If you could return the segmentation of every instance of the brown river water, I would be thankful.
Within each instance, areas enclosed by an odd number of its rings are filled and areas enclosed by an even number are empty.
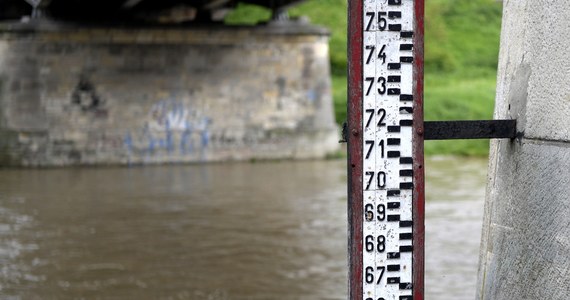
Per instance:
[[[117,168],[96,168],[29,170],[0,170],[0,299],[203,299],[207,300],[250,299],[347,299],[347,270],[346,165],[344,161],[316,161]],[[474,299],[487,162],[481,159],[433,158],[426,162],[427,179],[426,234],[426,300]]]

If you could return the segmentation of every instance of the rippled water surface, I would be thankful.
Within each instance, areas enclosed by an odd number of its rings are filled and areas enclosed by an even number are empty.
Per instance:
[[[319,162],[289,162],[246,164],[219,164],[200,166],[173,166],[138,168],[99,168],[32,170],[0,170],[0,299],[346,299],[347,288],[346,245],[346,167],[343,161]],[[426,165],[427,174],[426,299],[473,299],[482,215],[486,160],[446,159],[431,159]]]

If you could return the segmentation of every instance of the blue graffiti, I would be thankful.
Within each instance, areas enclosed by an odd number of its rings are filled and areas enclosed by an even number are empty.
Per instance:
[[[306,91],[306,96],[310,103],[314,103],[316,100],[318,96],[317,92],[315,90],[311,89]]]
[[[205,149],[209,146],[210,138],[209,126],[212,122],[210,118],[202,114],[198,111],[190,110],[181,102],[170,100],[162,100],[152,106],[149,112],[149,117],[144,123],[142,127],[142,134],[138,135],[140,139],[139,143],[146,144],[141,150],[151,156],[161,150],[165,151],[169,154],[174,154],[177,147],[180,154],[185,155],[192,154],[199,150],[203,153]],[[129,157],[135,148],[136,140],[131,132],[127,132],[124,138],[124,144],[127,150]]]
[[[130,133],[127,133],[124,138],[124,143],[126,147],[129,154],[131,153],[133,148],[133,144],[132,137]]]

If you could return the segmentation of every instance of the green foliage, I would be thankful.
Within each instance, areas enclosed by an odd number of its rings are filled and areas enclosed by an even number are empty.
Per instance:
[[[347,78],[346,74],[332,74],[333,97],[334,109],[336,114],[335,116],[338,124],[342,124],[347,118]]]
[[[308,1],[290,10],[290,15],[294,17],[304,15],[309,17],[312,23],[321,25],[329,28],[331,33],[329,45],[330,45],[331,67],[333,74],[342,75],[346,77],[347,59],[347,36],[346,32],[347,28],[347,0],[315,0]]]
[[[466,79],[450,74],[431,74],[431,76],[426,76],[425,83],[426,86],[424,94],[426,100],[424,104],[425,120],[461,120],[492,119],[492,111],[494,102],[495,86],[495,76],[482,76],[478,78],[470,78]],[[488,154],[488,141],[484,140],[454,140],[452,141],[426,141],[425,146],[425,154],[483,155]]]
[[[425,69],[425,120],[448,120],[491,119],[495,93],[495,81],[498,56],[502,5],[495,0],[430,0],[426,2]],[[311,0],[292,8],[289,13],[293,17],[304,15],[308,16],[314,24],[323,25],[331,30],[330,46],[334,104],[337,122],[342,123],[346,118],[346,97],[347,37],[346,33],[347,23],[347,0]],[[427,141],[426,146],[426,154],[434,154],[485,155],[488,151],[488,141]],[[241,5],[225,21],[231,24],[252,24],[268,20],[270,13],[265,9],[250,5]]]
[[[431,14],[426,14],[426,22],[443,23],[446,34],[444,38],[431,37],[432,29],[431,24],[427,23],[426,42],[426,53],[433,49],[444,48],[458,62],[456,70],[468,76],[478,75],[479,71],[472,74],[474,70],[489,69],[494,73],[497,65],[498,57],[502,6],[494,0],[435,0],[432,5],[438,9]]]
[[[235,25],[241,24],[246,25],[254,25],[260,22],[265,21],[269,19],[271,15],[270,11],[260,6],[244,4],[240,3],[237,8],[232,11],[225,19],[224,21],[226,24]]]
[[[321,25],[330,29],[331,34],[329,43],[330,45],[330,50],[332,73],[337,74],[346,75],[347,59],[347,38],[346,34],[347,22],[347,0],[314,0],[305,2],[289,10],[289,14],[293,18],[301,16],[307,16],[315,24]],[[253,5],[240,4],[237,9],[231,12],[225,20],[226,24],[255,24],[269,20],[271,13],[266,9]]]

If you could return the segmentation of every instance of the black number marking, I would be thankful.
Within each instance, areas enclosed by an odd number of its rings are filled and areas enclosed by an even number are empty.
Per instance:
[[[366,221],[372,221],[374,217],[373,206],[372,204],[366,204],[365,207],[365,217]]]
[[[384,95],[387,92],[386,83],[387,82],[385,77],[379,77],[375,80],[377,81],[379,88],[378,86],[377,90],[380,95]],[[366,92],[366,96],[370,96],[369,95],[373,87],[375,79],[374,77],[366,77],[365,80],[368,84],[367,90]],[[393,90],[391,89],[387,89],[390,94],[390,90]]]
[[[366,176],[369,176],[365,190],[369,190],[370,187],[374,177],[375,173],[376,172],[371,171],[367,171],[366,174]]]
[[[388,26],[387,20],[386,17],[388,14],[387,12],[379,12],[377,13],[378,17],[378,28],[380,31],[384,31]],[[374,12],[366,12],[366,16],[368,20],[367,25],[365,31],[370,31],[372,30],[372,26],[374,23],[376,15]]]
[[[380,31],[384,31],[386,28],[388,24],[387,25],[387,20],[385,16],[387,16],[387,12],[378,12],[378,26]]]
[[[385,237],[382,235],[381,235],[377,237],[377,251],[381,253],[385,251]]]
[[[391,277],[387,278],[387,283],[390,284],[399,284],[400,282],[400,278],[398,277]]]
[[[382,172],[378,172],[377,179],[377,187],[380,189],[384,189],[386,186],[386,173],[381,171]]]
[[[401,140],[398,138],[388,138],[387,141],[387,145],[400,145]]]
[[[399,222],[400,220],[400,215],[388,215],[388,222]]]
[[[389,63],[388,66],[388,70],[400,70],[401,68],[401,64],[399,63]]]
[[[401,89],[397,88],[391,88],[389,89],[388,90],[388,95],[400,95],[401,91]]]
[[[371,235],[367,235],[365,239],[365,248],[367,252],[372,252],[374,249],[374,237]]]
[[[413,36],[413,32],[407,31],[402,31],[400,34],[401,38],[412,38]]]
[[[366,62],[366,64],[369,64],[374,56],[374,54],[376,50],[376,46],[372,45],[368,45],[364,47],[366,48],[364,49],[369,50],[369,51]],[[382,64],[385,64],[386,60],[386,55],[385,51],[386,45],[383,45],[380,49],[380,51],[377,58],[382,60]]]
[[[387,271],[390,272],[396,272],[400,271],[400,265],[388,265],[387,267]]]
[[[378,212],[377,220],[380,221],[384,221],[386,216],[386,209],[384,204],[379,204],[377,207],[377,214]]]
[[[386,78],[383,77],[379,77],[377,81],[380,86],[377,90],[380,95],[384,95],[386,92]]]
[[[400,152],[398,151],[388,151],[388,158],[399,158],[400,156]]]
[[[401,31],[402,25],[400,24],[391,24],[388,26],[388,30],[391,31]]]
[[[374,282],[374,276],[373,271],[374,273],[374,268],[372,267],[366,267],[365,272],[365,282],[369,284]]]
[[[388,126],[388,132],[400,132],[400,126]]]
[[[374,147],[374,141],[372,140],[367,140],[366,139],[365,144],[369,146],[368,150],[366,154],[366,159],[370,159],[369,158]]]
[[[380,284],[381,282],[382,277],[385,271],[385,267],[383,266],[379,266],[378,265],[377,270],[381,272],[380,273],[377,280],[376,284]]]
[[[400,203],[398,202],[388,202],[387,204],[387,208],[390,209],[396,209],[400,208]]]
[[[387,193],[387,197],[393,197],[400,196],[400,190],[388,190]]]
[[[388,76],[388,82],[401,82],[401,76]]]
[[[374,113],[374,109],[366,109],[366,113],[370,114],[369,115],[368,120],[365,127],[367,128],[369,127],[373,117]]]
[[[386,206],[383,204],[378,204],[376,210],[377,214],[376,219],[379,221],[384,221],[386,218]],[[374,218],[374,212],[373,207],[375,207],[371,204],[366,204],[365,207],[365,217],[366,221],[372,221]]]
[[[386,116],[386,112],[385,109],[379,109],[377,112],[377,113],[380,117],[379,121],[377,122],[377,126],[379,127],[386,126],[386,123],[384,123],[384,120]],[[367,129],[370,125],[373,118],[374,112],[376,110],[372,109],[366,109],[365,111],[368,115],[369,113],[368,119],[366,123],[366,127]]]
[[[370,63],[376,48],[374,45],[367,45],[365,48],[366,50],[370,50],[370,54],[369,52],[368,57],[366,63],[367,64],[369,64]]]
[[[386,123],[383,122],[385,118],[386,114],[386,110],[384,109],[379,109],[378,112],[379,116],[380,114],[380,119],[377,124],[378,127],[386,126]]]
[[[369,284],[374,282],[374,277],[375,279],[374,272],[374,268],[372,267],[366,267],[365,272],[365,282]],[[376,268],[379,273],[377,277],[376,284],[380,284],[385,271],[385,267],[383,266],[377,266]]]
[[[366,96],[368,96],[369,95],[371,90],[373,86],[374,81],[374,77],[367,77],[366,76],[365,81],[369,82],[369,85],[367,89]]]
[[[382,64],[385,64],[386,60],[386,53],[384,52],[386,47],[386,45],[383,45],[381,49],[380,50],[378,57],[382,59]]]
[[[402,17],[402,13],[398,11],[390,11],[388,14],[388,15],[390,19],[394,19],[401,18]]]
[[[381,158],[384,158],[384,140],[380,140],[379,145],[381,154]]]
[[[365,190],[369,190],[372,184],[374,177],[376,177],[376,188],[379,189],[385,189],[386,185],[386,173],[382,171],[376,173],[373,171],[369,171],[365,172],[365,175],[368,176],[367,182]]]
[[[368,23],[367,24],[366,31],[370,31],[375,17],[375,13],[373,12],[366,12],[366,16],[369,17]]]

